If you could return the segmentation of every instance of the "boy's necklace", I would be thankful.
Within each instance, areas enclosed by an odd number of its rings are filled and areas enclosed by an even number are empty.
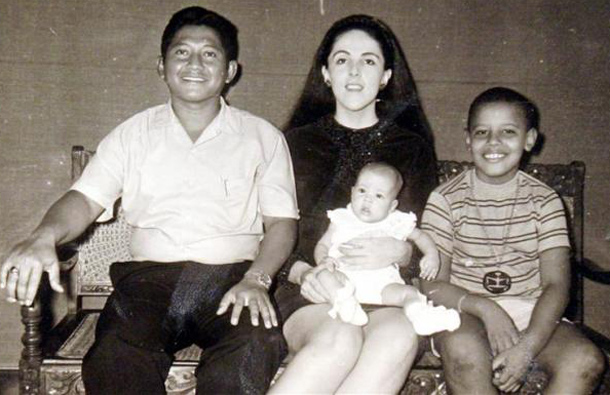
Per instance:
[[[482,227],[484,233],[487,246],[489,247],[496,259],[496,266],[501,266],[501,257],[505,254],[508,242],[508,237],[510,233],[510,229],[516,208],[520,186],[517,173],[515,181],[516,181],[515,191],[512,203],[510,207],[510,215],[508,221],[503,224],[502,236],[501,251],[497,251],[495,246],[490,240],[491,238],[484,223]],[[471,182],[472,186],[471,191],[471,196],[475,204],[478,218],[484,222],[484,219],[477,199],[475,193],[475,172],[474,169],[471,173]]]

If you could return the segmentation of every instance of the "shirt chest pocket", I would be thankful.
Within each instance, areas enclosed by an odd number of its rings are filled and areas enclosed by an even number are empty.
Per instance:
[[[244,177],[242,178],[223,178],[222,182],[224,189],[224,197],[230,200],[242,198],[250,195],[253,187],[253,182],[249,179]]]

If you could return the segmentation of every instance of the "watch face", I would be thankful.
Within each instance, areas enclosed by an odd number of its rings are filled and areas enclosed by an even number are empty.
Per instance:
[[[272,283],[272,280],[270,276],[266,273],[262,271],[252,271],[254,272],[249,272],[245,275],[252,278],[267,289],[269,289]]]
[[[271,286],[272,282],[271,278],[268,274],[264,273],[261,273],[259,278],[261,283],[267,288],[268,288]]]

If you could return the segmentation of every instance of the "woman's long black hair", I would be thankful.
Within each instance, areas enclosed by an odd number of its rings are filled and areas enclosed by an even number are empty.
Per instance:
[[[379,43],[384,57],[385,69],[392,69],[392,76],[387,85],[378,93],[377,113],[380,118],[392,118],[400,126],[420,135],[432,144],[432,135],[429,125],[422,108],[414,81],[411,74],[404,54],[395,36],[391,30],[382,20],[366,15],[352,15],[339,20],[333,24],[324,37],[316,53],[309,73],[301,95],[286,126],[287,130],[308,124],[328,114],[335,112],[335,99],[331,88],[326,85],[322,73],[322,66],[328,67],[328,58],[336,40],[341,34],[354,30],[360,30],[365,32]]]

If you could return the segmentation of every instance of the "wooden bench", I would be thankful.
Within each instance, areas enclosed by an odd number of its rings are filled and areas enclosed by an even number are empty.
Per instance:
[[[69,248],[60,250],[60,254],[69,256],[62,264],[66,272],[68,309],[67,314],[54,328],[47,328],[50,295],[48,287],[43,286],[33,306],[20,308],[25,329],[22,341],[24,347],[20,362],[20,394],[80,394],[84,392],[81,376],[82,358],[93,342],[94,330],[101,307],[112,290],[108,274],[108,267],[112,262],[130,260],[128,251],[130,228],[119,213],[118,218],[110,222],[94,225]],[[524,170],[540,179],[556,190],[562,198],[567,209],[573,247],[573,275],[571,300],[566,316],[582,327],[584,331],[608,352],[609,340],[583,325],[583,276],[598,282],[609,284],[609,274],[595,268],[592,263],[583,258],[583,195],[585,166],[581,161],[568,164],[530,164]],[[401,394],[445,394],[440,360],[427,351],[413,368]],[[166,387],[168,394],[193,394],[196,383],[194,371],[201,350],[194,346],[179,352],[167,378]],[[79,145],[72,148],[72,179],[77,179],[93,154]],[[444,160],[438,162],[439,178],[442,182],[460,173],[472,164]],[[520,393],[540,393],[546,381],[543,372],[534,372]],[[599,392],[610,391],[608,384],[603,384]]]

